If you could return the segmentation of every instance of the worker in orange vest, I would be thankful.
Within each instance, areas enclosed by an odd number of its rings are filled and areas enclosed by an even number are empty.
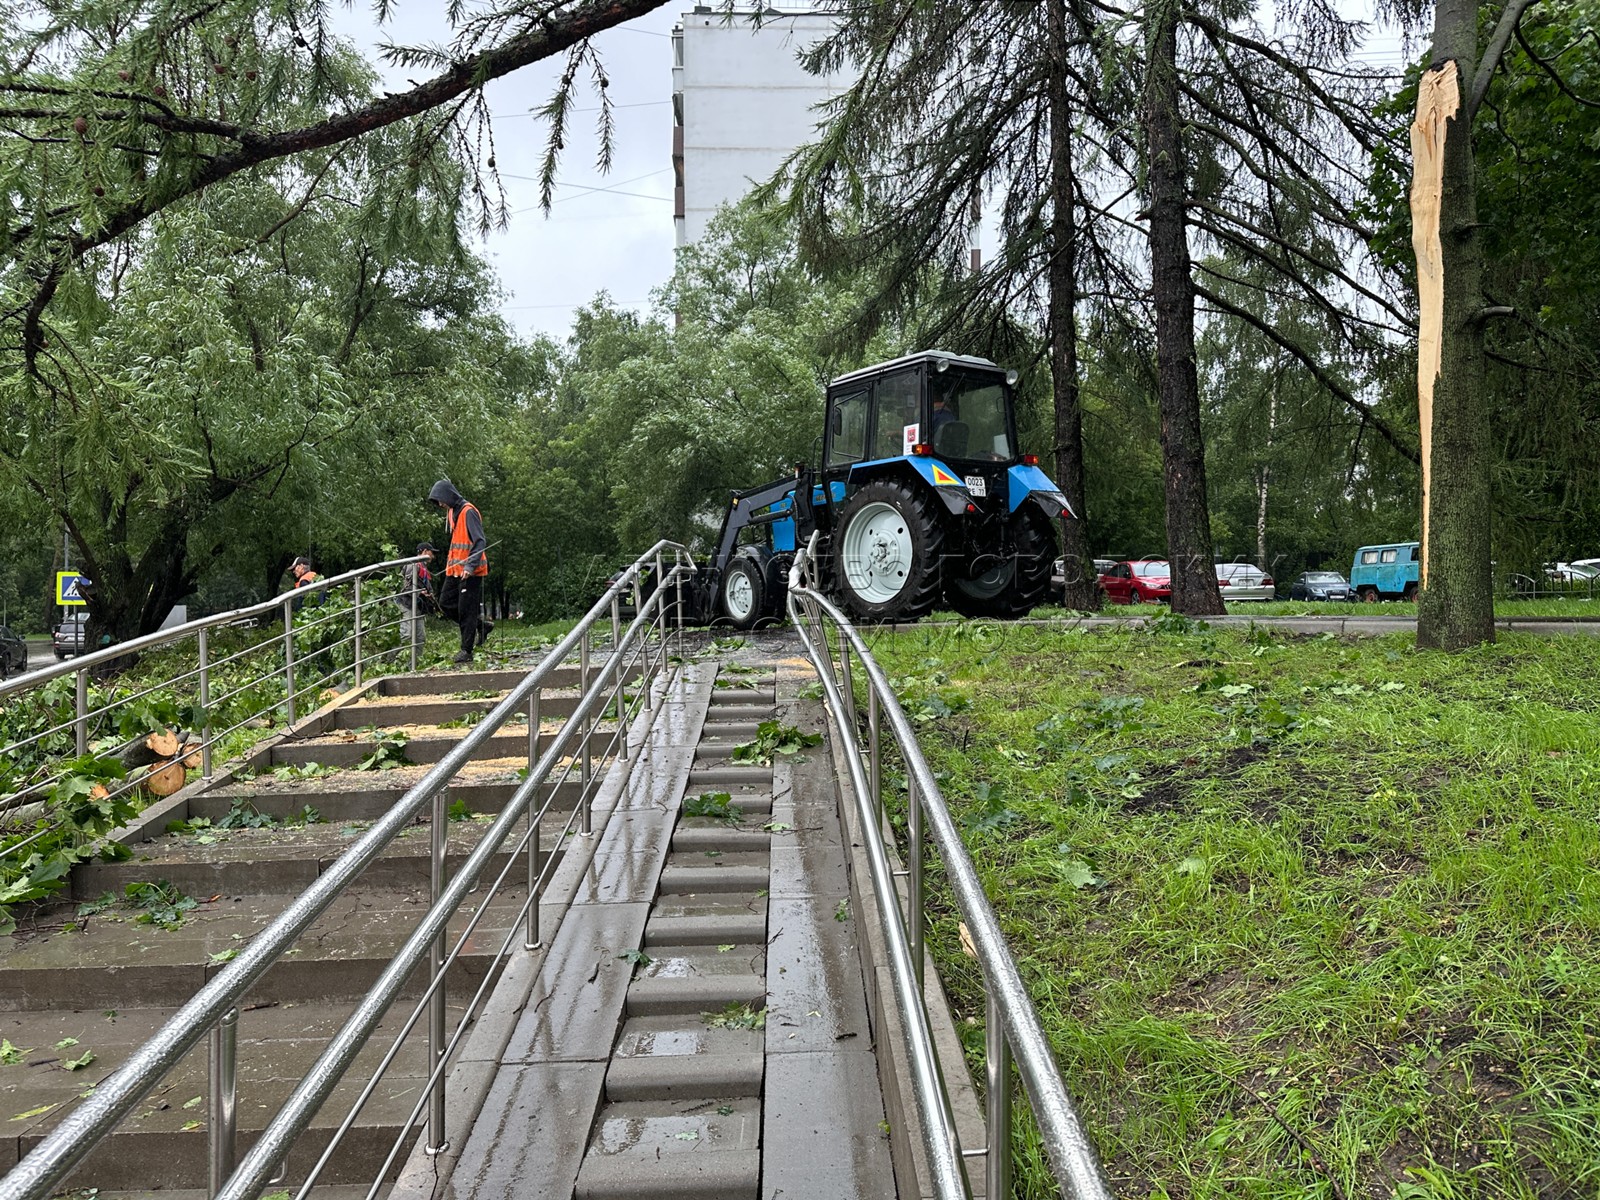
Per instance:
[[[482,618],[482,585],[488,572],[487,545],[479,513],[475,506],[465,500],[448,479],[441,479],[431,489],[428,499],[445,512],[448,537],[444,582],[440,599],[441,609],[458,618],[461,634],[461,649],[452,661],[459,663],[471,663],[475,645],[482,645],[493,631],[493,623]]]

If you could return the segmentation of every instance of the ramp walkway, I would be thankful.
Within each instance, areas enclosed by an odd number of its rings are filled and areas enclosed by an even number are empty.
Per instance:
[[[735,762],[734,747],[755,742],[762,720],[821,733],[821,706],[793,699],[812,672],[790,660],[745,656],[690,668],[668,719],[652,736],[647,770],[634,773],[521,1009],[481,1025],[465,1057],[484,1041],[493,1083],[455,1161],[440,1163],[441,1190],[425,1162],[396,1194],[601,1200],[629,1198],[887,1197],[896,1195],[830,765],[819,752],[760,763]]]
[[[794,629],[730,639],[684,634],[674,587],[692,568],[683,549],[664,542],[637,561],[554,650],[492,671],[428,672],[362,680],[362,639],[376,638],[357,585],[353,610],[354,686],[297,721],[293,697],[315,690],[287,602],[281,629],[249,651],[288,679],[289,731],[256,746],[245,762],[202,775],[118,834],[132,853],[75,866],[65,900],[33,908],[16,936],[0,942],[0,1086],[13,1114],[0,1137],[0,1200],[45,1200],[62,1192],[250,1200],[265,1195],[347,1200],[866,1197],[1009,1196],[1013,1097],[1025,1095],[1065,1196],[1109,1197],[1014,963],[905,715],[854,628],[796,573],[788,598]],[[923,943],[928,869],[937,866],[989,992],[981,1099]],[[86,704],[80,666],[76,735],[105,710]],[[619,601],[631,587],[638,616],[624,628]]]

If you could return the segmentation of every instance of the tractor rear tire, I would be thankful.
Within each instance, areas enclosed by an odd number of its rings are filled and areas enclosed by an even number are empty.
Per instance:
[[[748,630],[754,627],[766,612],[766,586],[761,562],[747,556],[740,556],[731,560],[722,579],[720,606],[724,618],[737,629]]]
[[[940,597],[944,532],[928,500],[898,481],[883,480],[865,485],[844,501],[833,540],[835,588],[845,607],[859,620],[873,622],[914,621],[932,610]]]
[[[1013,553],[1005,562],[971,579],[947,573],[946,598],[951,608],[967,617],[1010,619],[1023,617],[1046,600],[1053,563],[1057,553],[1055,533],[1048,519],[1032,504],[1026,504],[1013,515],[1011,522]]]

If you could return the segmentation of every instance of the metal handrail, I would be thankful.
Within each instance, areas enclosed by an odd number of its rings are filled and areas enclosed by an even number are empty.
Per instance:
[[[0,1200],[47,1200],[75,1168],[203,1037],[212,1036],[212,1195],[232,1198],[255,1195],[325,1099],[411,971],[426,958],[430,960],[430,1052],[434,1057],[429,1148],[440,1145],[444,1117],[442,963],[443,933],[451,916],[587,718],[592,718],[603,697],[624,687],[623,655],[659,619],[662,670],[666,662],[668,581],[680,583],[676,611],[681,639],[681,583],[694,567],[685,547],[663,539],[618,577],[572,631],[371,827],[206,983],[145,1043],[0,1180]],[[411,936],[237,1168],[232,1167],[231,1081],[235,1076],[230,1046],[237,1040],[237,1008],[247,992],[431,801],[433,805],[432,903]],[[443,879],[446,786],[480,746],[526,706],[530,707],[530,771],[499,817],[447,886]],[[586,680],[593,626],[608,614],[612,625],[611,669],[598,672],[544,755],[538,755],[537,698],[548,678],[579,648]],[[653,566],[658,585],[646,603],[638,603],[626,637],[619,637],[618,603],[631,585],[637,602],[641,574]],[[581,769],[588,784],[593,719],[582,732]],[[588,798],[580,802],[585,833],[590,833]],[[537,895],[530,890],[530,932],[537,915]],[[663,573],[663,555],[676,557],[671,573]]]
[[[14,692],[29,689],[61,676],[96,667],[138,652],[167,644],[205,629],[209,630],[282,608],[286,602],[306,599],[306,595],[292,591],[248,606],[201,618],[110,646],[0,683],[0,700]],[[422,556],[411,556],[360,567],[327,579],[320,579],[304,590],[319,592],[363,577],[424,560]]]
[[[820,676],[828,706],[848,745],[846,758],[857,799],[881,925],[888,946],[894,997],[906,1034],[923,1141],[936,1194],[943,1200],[958,1200],[971,1194],[922,1000],[924,830],[933,836],[954,901],[968,930],[986,988],[987,1022],[986,1053],[988,1145],[984,1155],[988,1197],[1010,1196],[1010,1060],[1013,1056],[1063,1195],[1071,1200],[1111,1200],[1111,1190],[1055,1062],[1054,1054],[964,842],[893,687],[849,618],[805,579],[811,555],[802,548],[791,568],[787,610]],[[881,734],[885,717],[907,773],[908,911],[902,913],[881,828]],[[866,679],[867,745],[860,746],[850,659],[852,650]],[[837,629],[840,663],[833,662],[823,617]]]

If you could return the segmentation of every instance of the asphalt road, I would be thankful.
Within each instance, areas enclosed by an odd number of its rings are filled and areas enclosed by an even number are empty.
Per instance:
[[[27,638],[26,642],[28,649],[28,667],[27,671],[12,677],[17,678],[24,674],[29,674],[56,663],[51,641],[47,638]]]

